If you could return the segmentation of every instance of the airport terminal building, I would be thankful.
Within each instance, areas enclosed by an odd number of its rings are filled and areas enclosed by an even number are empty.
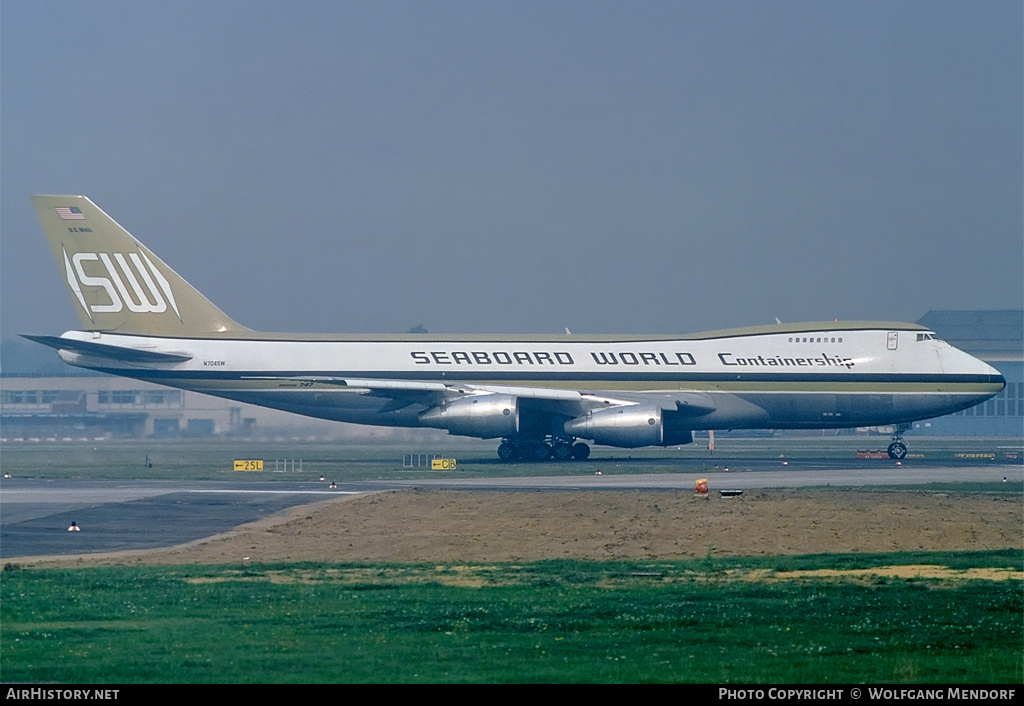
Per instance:
[[[99,438],[198,438],[220,436],[246,436],[257,422],[254,416],[243,416],[242,406],[228,401],[133,380],[102,375],[78,375],[62,377],[5,376],[0,381],[0,437],[7,440],[32,439],[91,440]]]
[[[34,360],[47,360],[47,368],[64,374],[2,372],[0,376],[0,439],[190,438],[249,437],[273,427],[288,426],[322,429],[322,434],[337,438],[359,435],[374,436],[397,432],[297,417],[286,413],[124,378],[88,373],[62,364],[50,350],[30,348]],[[917,322],[933,331],[942,339],[996,367],[1005,377],[1008,385],[999,395],[976,407],[952,415],[914,423],[910,435],[966,437],[1024,437],[1024,310],[998,310],[994,311],[930,311]]]

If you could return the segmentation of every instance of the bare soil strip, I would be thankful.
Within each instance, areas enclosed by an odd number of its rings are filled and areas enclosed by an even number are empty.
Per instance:
[[[779,490],[750,492],[736,498],[699,498],[688,492],[620,491],[529,492],[488,492],[445,490],[407,490],[352,496],[294,508],[227,533],[173,548],[100,555],[21,558],[17,564],[57,566],[165,564],[220,564],[286,561],[427,563],[514,562],[561,558],[585,560],[641,559],[662,560],[714,557],[864,552],[961,551],[1019,548],[1024,544],[1024,508],[1018,496],[998,495],[828,490]],[[1017,571],[999,576],[1020,579]]]

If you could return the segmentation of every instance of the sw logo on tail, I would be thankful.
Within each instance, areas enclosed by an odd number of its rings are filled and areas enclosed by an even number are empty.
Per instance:
[[[179,319],[181,318],[169,283],[144,253],[106,253],[78,252],[69,260],[66,249],[62,246],[68,284],[92,322],[94,313],[119,313],[126,305],[131,313],[161,313],[166,311],[168,300]],[[102,288],[110,300],[110,304],[87,304],[81,286]],[[85,273],[84,262],[99,261],[104,267],[106,276],[91,276]],[[132,289],[130,294],[125,285],[125,280]],[[146,286],[145,290],[140,285],[140,277]],[[127,262],[130,258],[134,268]]]

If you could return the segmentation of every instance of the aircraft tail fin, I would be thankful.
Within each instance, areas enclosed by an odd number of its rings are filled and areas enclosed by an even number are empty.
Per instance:
[[[177,337],[203,336],[215,333],[248,330],[230,318],[85,196],[71,195],[34,195],[32,200],[44,232],[60,271],[64,275],[70,296],[85,330]]]

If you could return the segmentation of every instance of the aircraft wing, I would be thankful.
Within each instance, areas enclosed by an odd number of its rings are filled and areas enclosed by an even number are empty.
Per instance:
[[[281,388],[322,386],[356,394],[385,398],[387,401],[379,412],[392,412],[416,403],[430,407],[457,399],[471,396],[482,398],[492,395],[513,397],[530,407],[569,417],[576,417],[593,409],[639,405],[649,405],[680,417],[699,417],[713,412],[717,406],[712,396],[703,393],[690,391],[659,391],[643,392],[584,390],[517,386],[479,385],[463,383],[449,383],[428,381],[390,380],[322,376],[276,377],[254,377],[246,379],[276,380]]]
[[[510,395],[522,400],[552,401],[566,404],[566,413],[578,413],[584,397],[579,391],[549,388],[495,386],[425,381],[391,380],[320,376],[294,376],[284,377],[252,376],[244,379],[277,381],[280,388],[327,387],[351,393],[385,398],[389,400],[380,411],[384,412],[395,411],[416,403],[430,407],[450,400],[467,396]]]
[[[613,393],[620,404],[627,404],[650,405],[658,407],[667,412],[673,412],[684,417],[693,417],[706,415],[716,410],[718,406],[712,396],[700,392],[680,390],[673,391],[628,392],[620,391]],[[589,392],[587,396],[600,396],[608,393],[596,392]]]
[[[385,412],[395,411],[416,403],[428,406],[439,404],[446,400],[467,393],[462,387],[438,382],[366,379],[326,376],[242,376],[246,380],[257,380],[277,384],[277,389],[296,389],[325,388],[340,392],[386,398],[388,401],[380,411]]]

